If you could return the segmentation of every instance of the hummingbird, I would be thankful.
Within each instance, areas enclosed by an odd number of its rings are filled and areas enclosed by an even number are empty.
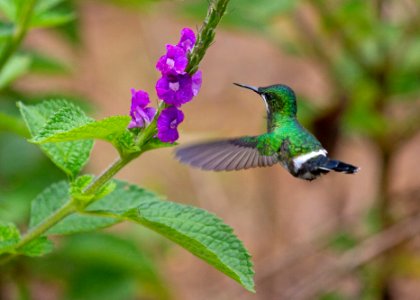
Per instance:
[[[237,83],[233,84],[253,91],[260,95],[265,104],[267,116],[267,132],[261,135],[224,139],[189,145],[176,149],[175,155],[183,163],[206,170],[221,171],[239,170],[257,167],[267,167],[278,163],[282,166],[292,175],[298,178],[311,181],[331,171],[341,172],[347,174],[357,173],[359,168],[350,164],[334,159],[330,159],[327,155],[327,151],[315,137],[297,121],[297,108],[295,92],[289,87],[282,84],[277,84],[264,87],[258,87]]]

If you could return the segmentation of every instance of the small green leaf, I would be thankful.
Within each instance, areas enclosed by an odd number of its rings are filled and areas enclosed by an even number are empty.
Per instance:
[[[16,226],[12,223],[0,223],[0,253],[4,253],[13,248],[14,245],[19,242],[20,238],[20,234],[19,231]]]
[[[83,194],[83,190],[88,186],[93,179],[94,177],[91,175],[83,175],[78,177],[71,183],[70,188],[70,193],[71,197],[80,201],[84,208],[84,203],[86,203],[90,201],[94,198],[94,195],[87,195]]]
[[[135,136],[131,131],[127,130],[125,131],[124,131],[120,134],[115,135],[112,139],[112,143],[122,156],[123,157],[125,152],[129,153],[131,152],[135,152],[139,151],[138,147],[135,143]]]
[[[18,104],[22,116],[33,137],[38,135],[43,131],[45,131],[44,127],[48,127],[48,130],[56,132],[69,130],[73,127],[79,126],[91,121],[78,107],[64,100],[52,100],[45,101],[35,105],[25,105],[19,102]],[[61,169],[72,178],[76,176],[87,162],[93,145],[93,140],[85,140],[80,141],[57,143],[50,143],[41,145],[41,148],[52,161]]]
[[[28,256],[33,257],[41,256],[47,254],[53,250],[53,243],[45,237],[39,237],[21,248],[18,251],[20,254]]]
[[[27,55],[14,55],[9,61],[2,70],[0,74],[0,89],[3,89],[19,77],[25,74],[29,69],[31,61],[30,57]]]
[[[95,199],[100,199],[108,195],[114,191],[117,185],[115,181],[110,181],[104,185],[96,194]]]

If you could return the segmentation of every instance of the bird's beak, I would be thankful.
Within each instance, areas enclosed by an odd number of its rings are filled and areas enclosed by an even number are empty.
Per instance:
[[[259,94],[260,94],[259,89],[259,88],[254,86],[238,83],[233,83],[236,85],[240,87],[246,88],[251,90]]]

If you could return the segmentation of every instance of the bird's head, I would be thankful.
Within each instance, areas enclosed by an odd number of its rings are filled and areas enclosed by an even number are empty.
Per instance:
[[[296,97],[294,91],[289,87],[285,85],[279,84],[272,85],[265,87],[257,87],[249,85],[237,83],[234,83],[235,85],[252,90],[261,96],[264,101],[266,105],[267,113],[271,114],[274,113],[279,113],[295,117],[297,112]]]

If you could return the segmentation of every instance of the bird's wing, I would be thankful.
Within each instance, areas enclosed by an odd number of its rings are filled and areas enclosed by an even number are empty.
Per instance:
[[[222,171],[226,171],[246,169],[256,167],[262,167],[271,166],[278,161],[276,152],[268,150],[264,145],[264,139],[261,139],[261,136],[255,136],[213,141],[195,144],[176,149],[176,157],[182,162],[205,170]]]

